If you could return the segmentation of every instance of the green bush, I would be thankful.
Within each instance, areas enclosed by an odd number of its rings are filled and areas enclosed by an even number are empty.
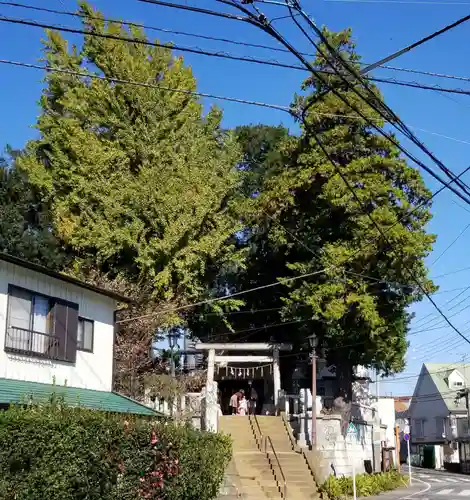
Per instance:
[[[46,405],[29,405],[25,407],[15,407],[0,413],[0,499],[5,500],[136,500],[140,499],[163,500],[211,500],[216,497],[231,455],[231,443],[229,437],[197,431],[187,426],[130,417],[106,414],[80,408],[68,408],[56,400]]]
[[[363,497],[376,495],[382,492],[392,490],[407,484],[407,478],[396,471],[373,474],[362,474],[356,475],[356,490],[357,496]],[[322,491],[327,494],[330,499],[339,499],[353,495],[353,484],[352,477],[336,477],[331,474],[321,487]]]

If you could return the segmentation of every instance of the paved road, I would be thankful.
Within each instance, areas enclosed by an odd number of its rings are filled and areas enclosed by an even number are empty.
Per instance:
[[[467,497],[470,499],[470,476],[446,472],[423,469],[413,468],[412,473],[412,477],[421,480],[413,482],[415,487],[422,481],[423,490],[428,489],[419,493],[414,493],[413,496],[422,500],[456,500],[463,499]]]

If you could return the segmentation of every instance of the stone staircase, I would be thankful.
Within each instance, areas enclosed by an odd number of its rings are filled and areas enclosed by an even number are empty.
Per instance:
[[[303,455],[295,452],[281,417],[266,416],[258,417],[224,416],[219,418],[219,430],[232,436],[233,442],[233,458],[226,481],[230,484],[231,488],[224,488],[226,493],[219,496],[219,500],[225,499],[230,500],[237,498],[248,500],[280,500],[284,498],[291,500],[308,500],[320,498],[317,487],[309,467]],[[271,440],[265,437],[269,436]]]
[[[255,429],[259,426],[262,435],[270,437],[287,485],[287,499],[292,500],[311,500],[320,498],[317,485],[311,470],[303,454],[295,451],[295,446],[289,437],[283,421],[281,417],[263,416],[257,416],[258,426],[255,425]],[[269,444],[265,447],[267,452],[270,457],[275,454]],[[278,465],[276,460],[272,460],[275,474],[278,474]]]

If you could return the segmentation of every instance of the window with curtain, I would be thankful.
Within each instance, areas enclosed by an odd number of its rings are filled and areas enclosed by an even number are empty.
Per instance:
[[[9,300],[8,323],[6,339],[6,347],[16,350],[25,351],[30,351],[40,353],[46,353],[50,345],[51,321],[51,314],[52,302],[50,298],[16,287],[10,286],[9,291]]]
[[[79,318],[78,321],[77,349],[88,352],[93,352],[93,340],[94,322],[91,320],[83,318]]]
[[[81,328],[81,337],[84,350],[91,350],[93,342],[93,322],[85,319],[85,324],[79,327],[78,322],[78,304],[47,296],[10,285],[9,289],[7,331],[5,342],[5,350],[33,356],[35,355],[72,363],[76,360],[78,330]]]
[[[9,291],[9,299],[8,326],[6,334],[6,346],[16,349],[23,350],[29,350],[30,346],[30,337],[29,332],[32,326],[32,295],[28,292],[24,290],[11,287]]]

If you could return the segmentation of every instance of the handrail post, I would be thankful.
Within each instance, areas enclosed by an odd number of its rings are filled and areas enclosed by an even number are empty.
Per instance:
[[[282,469],[281,465],[270,436],[266,434],[265,439],[266,446],[265,450],[267,450],[267,441],[269,440],[270,445],[277,463],[283,482],[283,498],[286,499],[287,490],[286,479]],[[267,451],[265,451],[266,453],[267,455]],[[269,461],[269,456],[268,459]]]

